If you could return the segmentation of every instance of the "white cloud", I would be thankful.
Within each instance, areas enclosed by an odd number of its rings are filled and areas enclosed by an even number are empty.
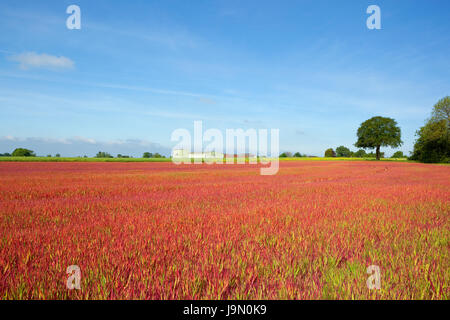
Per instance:
[[[88,138],[77,136],[78,137],[74,137],[72,140],[76,142],[83,142],[91,144],[95,144],[97,143],[96,140],[89,138]]]
[[[38,68],[61,69],[70,69],[74,67],[74,62],[70,59],[66,57],[62,56],[58,57],[43,53],[44,54],[38,54],[34,52],[28,52],[20,54],[11,56],[10,59],[11,60],[19,63],[20,68],[26,70],[32,68]]]

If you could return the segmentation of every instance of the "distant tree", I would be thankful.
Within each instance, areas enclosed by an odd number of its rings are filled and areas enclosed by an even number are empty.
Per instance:
[[[339,157],[350,157],[351,155],[351,150],[344,146],[340,146],[336,148],[336,156]]]
[[[402,151],[398,151],[394,153],[391,157],[392,158],[407,158],[403,153]]]
[[[336,152],[331,148],[330,148],[326,150],[324,156],[327,157],[336,157]]]
[[[365,151],[366,150],[360,149],[358,151],[354,152],[354,156],[353,154],[354,157],[362,158],[366,156],[367,155]]]
[[[297,152],[292,156],[295,157],[302,157],[302,155],[298,152]]]
[[[354,146],[366,149],[376,149],[376,159],[379,160],[381,155],[380,152],[380,147],[382,146],[399,147],[403,143],[401,140],[401,131],[394,119],[378,116],[367,120],[361,124],[357,132],[358,139]]]
[[[48,154],[47,157],[52,157],[52,155],[50,154]]]
[[[411,159],[429,163],[438,162],[442,162],[446,163],[450,162],[450,96],[447,96],[436,103],[433,107],[431,117],[416,133],[417,139],[415,143]]]
[[[165,157],[158,153],[156,153],[152,156],[155,158],[165,158]]]
[[[293,156],[291,152],[285,152],[281,153],[279,157],[282,158],[286,158],[293,157]]]
[[[17,148],[13,151],[12,156],[17,157],[34,157],[37,155],[34,152],[34,151],[28,149],[22,148]]]
[[[109,154],[110,153],[100,151],[96,154],[96,158],[112,158],[114,157]]]
[[[143,157],[144,158],[153,158],[153,153],[148,152],[144,152]]]
[[[60,157],[62,156],[58,153],[54,155],[56,156],[55,157],[59,158]]]

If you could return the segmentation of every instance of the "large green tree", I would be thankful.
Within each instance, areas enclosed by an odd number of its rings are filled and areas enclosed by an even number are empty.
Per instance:
[[[401,140],[401,131],[397,124],[397,122],[393,119],[385,117],[376,116],[363,122],[360,126],[357,132],[357,136],[358,140],[355,144],[356,147],[367,149],[376,149],[376,159],[380,161],[380,147],[384,146],[399,147],[403,143]]]
[[[433,108],[431,116],[424,126],[419,129],[416,133],[417,139],[414,146],[414,150],[411,159],[429,163],[436,162],[450,162],[450,97],[448,96],[436,102]]]

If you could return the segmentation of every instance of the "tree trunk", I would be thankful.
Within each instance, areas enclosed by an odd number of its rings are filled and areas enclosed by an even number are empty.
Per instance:
[[[380,146],[377,146],[376,149],[376,160],[380,160]]]

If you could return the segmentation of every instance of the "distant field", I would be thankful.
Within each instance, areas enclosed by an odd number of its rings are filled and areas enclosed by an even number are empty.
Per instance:
[[[376,161],[376,159],[374,158],[361,158],[341,157],[303,157],[297,158],[291,157],[293,158],[280,158],[280,160],[300,160],[315,161],[319,160],[332,161]],[[386,161],[407,162],[416,162],[414,161],[410,161],[405,158],[382,158],[381,161]]]
[[[450,167],[386,161],[282,161],[277,175],[261,176],[257,165],[175,165],[171,163],[4,162],[0,164],[0,299],[444,299],[449,299],[450,269]],[[81,269],[81,290],[66,290],[66,268],[77,264]],[[366,270],[371,264],[380,267],[381,289],[369,290],[366,283],[369,276]]]
[[[94,158],[72,157],[0,157],[0,162],[6,162],[10,161],[17,162],[169,162],[172,160],[169,158]]]
[[[0,157],[0,162],[6,162],[10,161],[17,162],[169,162],[172,160],[169,158],[94,158],[72,157],[4,157]],[[376,158],[338,158],[310,157],[302,157],[300,158],[279,158],[280,161],[376,161]],[[404,158],[397,159],[387,158],[383,158],[382,161],[389,161],[412,162]]]

